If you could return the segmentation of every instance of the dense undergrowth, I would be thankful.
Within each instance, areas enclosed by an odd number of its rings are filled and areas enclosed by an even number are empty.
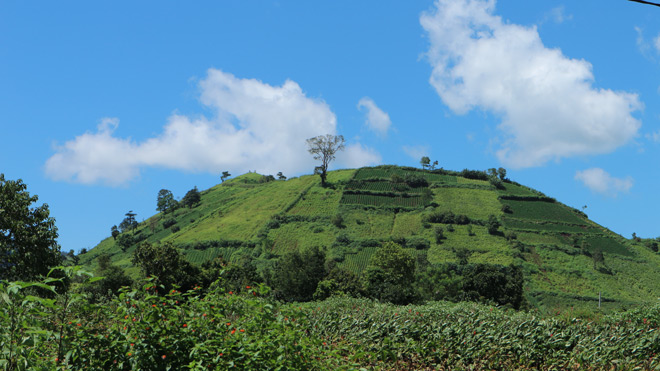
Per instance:
[[[184,293],[174,290],[166,292],[151,280],[140,289],[125,289],[116,298],[100,303],[92,303],[75,288],[58,294],[66,279],[50,278],[36,283],[14,282],[0,284],[0,367],[5,370],[54,370],[58,369],[113,370],[151,370],[216,369],[270,370],[381,369],[387,370],[432,369],[622,369],[660,369],[656,354],[659,350],[660,305],[623,313],[579,319],[568,312],[545,316],[472,303],[431,302],[423,305],[396,306],[364,299],[332,298],[321,302],[281,304],[268,298],[268,287],[247,285],[239,291],[226,291],[219,282],[207,289],[197,288]],[[84,285],[95,279],[76,268],[65,268],[67,277]]]

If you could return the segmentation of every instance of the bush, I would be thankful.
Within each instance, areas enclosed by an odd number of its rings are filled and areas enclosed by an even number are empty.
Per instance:
[[[406,240],[406,247],[421,250],[429,249],[430,245],[429,241],[423,238],[419,237],[411,237]]]
[[[163,228],[166,229],[176,224],[177,222],[175,219],[171,218],[170,218],[163,221]]]
[[[337,227],[338,228],[343,228],[344,226],[344,220],[341,214],[337,214],[331,219],[331,223]]]
[[[173,227],[172,225],[171,232],[174,233],[178,233],[176,232],[180,231],[180,227],[178,225],[174,225]]]
[[[442,227],[438,226],[437,226],[434,231],[435,233],[435,239],[437,244],[441,244],[443,239],[445,238],[444,235],[444,231]]]
[[[427,187],[429,184],[425,177],[419,175],[413,174],[406,174],[404,178],[405,183],[409,186],[413,188],[422,187]]]

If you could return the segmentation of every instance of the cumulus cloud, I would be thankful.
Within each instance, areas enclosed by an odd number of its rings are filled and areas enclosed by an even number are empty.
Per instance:
[[[382,136],[386,135],[391,125],[391,121],[389,115],[378,107],[372,99],[368,97],[362,97],[358,103],[358,109],[362,111],[366,109],[366,119],[365,123],[369,129]]]
[[[402,148],[404,152],[405,153],[410,157],[416,160],[420,160],[422,156],[428,156],[429,152],[429,146],[418,145],[416,146],[403,146]]]
[[[594,192],[613,197],[622,192],[628,192],[633,185],[633,179],[629,176],[625,178],[615,178],[601,168],[592,168],[581,171],[577,171],[575,175],[575,179],[580,181],[588,188]]]
[[[210,69],[207,76],[199,83],[201,103],[213,109],[214,117],[191,117],[175,114],[168,119],[160,135],[138,142],[112,135],[119,122],[116,118],[103,119],[95,132],[81,135],[56,148],[56,153],[47,160],[44,170],[51,178],[88,184],[103,183],[110,185],[121,185],[138,176],[141,168],[156,167],[186,171],[218,173],[225,170],[240,173],[251,169],[264,173],[274,173],[278,171],[293,174],[311,170],[315,165],[313,158],[308,154],[305,140],[313,136],[336,133],[336,117],[325,102],[308,97],[297,83],[287,80],[282,86],[273,86],[254,79],[242,79],[217,69]],[[376,152],[358,144],[347,148],[347,162],[353,164],[375,161],[379,156]]]
[[[584,60],[570,59],[559,50],[545,47],[535,27],[527,27],[503,21],[495,12],[495,0],[437,0],[433,10],[422,14],[419,21],[428,34],[430,45],[427,57],[433,68],[430,82],[446,105],[457,114],[464,114],[475,108],[494,113],[502,119],[499,125],[501,146],[495,154],[507,166],[517,168],[540,166],[550,161],[567,157],[608,153],[625,144],[635,137],[641,124],[632,114],[643,107],[637,95],[593,87],[594,78],[591,64]]]
[[[365,166],[370,166],[382,164],[382,159],[379,153],[373,149],[362,145],[359,143],[351,145],[347,145],[343,151],[337,153],[336,158],[337,164],[343,167],[350,168],[357,168]]]

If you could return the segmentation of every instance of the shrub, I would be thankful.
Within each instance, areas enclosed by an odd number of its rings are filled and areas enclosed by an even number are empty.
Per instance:
[[[341,214],[337,214],[331,219],[331,223],[337,227],[338,228],[343,228],[344,226],[344,220]]]
[[[428,182],[425,177],[415,174],[406,174],[404,178],[405,183],[409,186],[413,188],[422,187],[426,187],[428,186]]]
[[[411,237],[406,240],[406,247],[421,250],[429,249],[430,245],[429,241],[423,238],[419,237]]]
[[[170,218],[163,221],[163,228],[167,229],[168,228],[176,224],[177,222],[175,219],[171,218]]]

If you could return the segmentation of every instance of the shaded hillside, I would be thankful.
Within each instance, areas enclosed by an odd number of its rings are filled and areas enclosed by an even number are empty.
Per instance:
[[[253,173],[244,174],[201,193],[201,203],[193,208],[179,208],[170,214],[157,214],[141,223],[134,232],[135,241],[168,242],[182,248],[190,262],[199,263],[221,256],[230,261],[238,261],[244,254],[255,258],[258,266],[264,268],[285,251],[319,246],[326,248],[326,255],[341,267],[359,273],[365,269],[372,254],[382,242],[392,240],[413,252],[418,261],[433,265],[453,263],[477,263],[521,266],[524,272],[526,297],[533,306],[548,309],[576,306],[596,308],[600,291],[605,309],[620,308],[656,300],[660,293],[655,281],[660,273],[660,257],[645,246],[635,244],[590,221],[582,212],[566,206],[534,190],[507,180],[503,182],[480,171],[455,172],[440,170],[431,171],[391,166],[381,166],[354,170],[339,170],[328,173],[329,188],[321,187],[319,177],[310,175],[287,180],[275,180]],[[114,262],[137,275],[129,260],[136,245],[121,249],[110,236],[81,258],[81,263],[94,265],[94,258],[104,252],[110,254]],[[489,220],[494,217],[503,224],[496,233],[489,233]]]

